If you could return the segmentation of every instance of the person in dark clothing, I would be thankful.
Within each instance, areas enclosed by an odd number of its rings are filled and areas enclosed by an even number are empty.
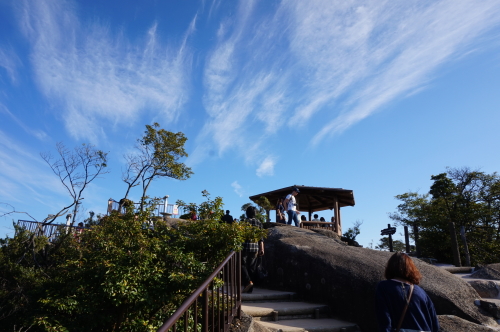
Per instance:
[[[385,280],[378,283],[376,293],[376,309],[379,327],[378,332],[407,331],[423,331],[438,332],[440,328],[435,309],[432,302],[424,290],[418,286],[422,276],[410,257],[404,253],[396,252],[388,261],[385,271]],[[408,303],[407,310],[404,309]]]
[[[264,243],[262,238],[258,243],[254,242],[247,241],[243,243],[243,248],[241,256],[242,258],[241,270],[242,274],[242,281],[244,286],[243,293],[252,293],[253,289],[253,284],[252,279],[256,276],[257,266],[257,256],[264,256]],[[247,218],[245,221],[256,227],[262,229],[262,225],[255,217],[256,213],[255,211],[255,207],[249,206],[246,210],[246,214]]]
[[[234,221],[233,217],[230,214],[230,210],[226,210],[226,213],[223,217],[222,215],[221,221],[222,221],[228,224],[232,224]]]
[[[277,202],[276,206],[277,218],[276,222],[279,223],[286,224],[285,212],[285,208],[283,203],[284,199],[284,197],[280,197]]]

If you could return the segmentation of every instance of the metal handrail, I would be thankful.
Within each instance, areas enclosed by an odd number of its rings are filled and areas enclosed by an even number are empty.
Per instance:
[[[36,236],[46,236],[50,242],[54,241],[57,237],[61,235],[75,232],[79,230],[84,230],[85,228],[63,224],[56,224],[24,220],[18,220],[17,224],[20,228],[32,233]]]
[[[177,323],[184,317],[184,332],[198,332],[198,301],[201,295],[201,332],[226,332],[228,331],[234,317],[241,318],[241,253],[232,251],[228,256],[190,297],[186,299],[173,315],[156,331],[158,332],[177,331]],[[222,277],[223,286],[215,288],[215,279]],[[189,321],[190,311],[193,319],[193,323],[190,330]]]
[[[157,216],[161,216],[165,215],[170,216],[177,216],[178,212],[174,213],[176,204],[165,204],[163,200],[153,205],[154,206],[152,210],[152,215]],[[119,211],[119,213],[126,213],[126,207],[120,207],[120,203],[113,199],[109,199],[108,202],[107,214],[109,215],[113,210]],[[141,203],[134,203],[134,210],[139,212]]]

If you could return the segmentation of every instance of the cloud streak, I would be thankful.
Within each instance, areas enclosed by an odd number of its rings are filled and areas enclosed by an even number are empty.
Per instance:
[[[241,2],[235,18],[221,23],[217,40],[206,62],[204,81],[204,104],[209,118],[198,138],[199,145],[197,153],[201,155],[208,150],[216,150],[220,155],[231,149],[245,151],[245,157],[261,169],[267,153],[265,144],[287,126],[291,129],[307,125],[310,121],[321,119],[322,128],[310,138],[311,144],[316,145],[335,134],[339,134],[396,100],[422,88],[435,76],[439,68],[476,48],[482,49],[481,37],[500,24],[500,4],[496,1],[409,1],[402,3],[387,1],[317,1],[288,1],[256,13],[244,7],[245,2]],[[253,3],[253,8],[264,5]]]
[[[163,45],[157,41],[157,24],[153,23],[147,34],[142,45],[133,45],[121,34],[113,33],[105,25],[97,23],[81,23],[76,13],[77,9],[69,3],[56,0],[24,1],[20,7],[20,26],[32,46],[32,63],[38,85],[43,94],[61,109],[67,131],[76,139],[87,139],[94,142],[105,136],[102,122],[108,126],[129,125],[143,113],[153,110],[153,117],[159,118],[161,122],[173,122],[178,118],[180,110],[188,98],[188,79],[190,75],[191,57],[186,46],[186,40],[193,29],[193,23],[187,28],[187,32],[178,46]]]

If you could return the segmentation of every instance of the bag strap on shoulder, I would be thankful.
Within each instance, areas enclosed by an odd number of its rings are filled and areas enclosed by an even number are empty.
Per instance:
[[[411,299],[414,287],[413,283],[411,286],[410,284],[410,290],[409,295],[406,301],[406,304],[404,308],[400,319],[397,327],[396,332],[399,332],[407,310]],[[405,292],[405,296],[406,298],[406,294]],[[404,285],[403,288],[404,290]]]

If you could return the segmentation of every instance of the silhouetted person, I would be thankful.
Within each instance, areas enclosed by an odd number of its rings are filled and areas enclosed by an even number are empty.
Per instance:
[[[223,216],[222,216],[221,220],[226,223],[228,224],[232,224],[234,221],[233,217],[230,214],[230,210],[226,210],[226,214]]]

